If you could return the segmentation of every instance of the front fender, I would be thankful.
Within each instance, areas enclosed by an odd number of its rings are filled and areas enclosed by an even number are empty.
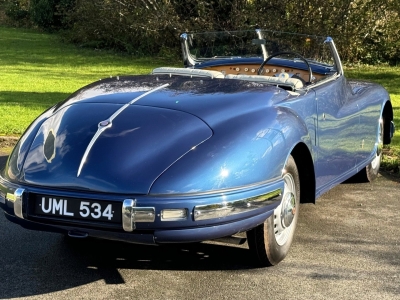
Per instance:
[[[4,169],[3,176],[9,180],[14,181],[18,179],[22,169],[25,160],[31,145],[40,127],[53,113],[55,107],[51,107],[48,109],[33,121],[23,134],[17,143],[10,155]]]
[[[299,142],[304,142],[311,150],[311,142],[305,122],[287,107],[270,107],[235,117],[217,125],[213,128],[214,134],[211,138],[194,148],[169,167],[154,183],[150,190],[150,194],[174,194],[207,192],[237,188],[249,185],[258,184],[280,178],[282,174],[282,170],[291,151]]]

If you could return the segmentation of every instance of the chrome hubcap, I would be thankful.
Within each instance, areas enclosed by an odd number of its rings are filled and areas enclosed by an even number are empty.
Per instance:
[[[283,228],[286,228],[290,226],[294,218],[296,211],[296,206],[295,208],[296,203],[294,194],[290,192],[290,193],[285,194],[285,199],[282,200],[281,220]]]
[[[378,135],[378,140],[376,144],[377,149],[376,151],[376,155],[371,164],[372,169],[376,169],[379,168],[380,164],[382,151],[383,147],[383,122],[384,121],[380,120],[378,130],[379,130]]]
[[[283,179],[284,181],[284,192],[281,204],[275,209],[274,214],[274,229],[275,237],[277,244],[281,246],[285,244],[289,238],[294,227],[294,219],[296,215],[296,188],[293,177],[290,173],[284,175]]]

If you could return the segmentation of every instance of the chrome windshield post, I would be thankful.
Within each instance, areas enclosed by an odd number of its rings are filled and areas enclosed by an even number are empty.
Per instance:
[[[261,44],[261,45],[263,56],[264,61],[268,56],[268,52],[267,52],[265,44]],[[256,29],[256,33],[258,37],[258,39],[262,40],[263,39],[262,30],[260,29]]]
[[[190,38],[189,34],[185,33],[182,33],[180,36],[181,47],[182,49],[183,61],[185,67],[193,67],[195,64],[195,62],[191,56],[189,49],[189,40]]]
[[[339,75],[343,75],[344,74],[343,67],[341,61],[341,60],[337,51],[337,49],[333,40],[331,37],[327,37],[324,42],[328,44],[332,52],[333,57],[336,65],[337,71]]]

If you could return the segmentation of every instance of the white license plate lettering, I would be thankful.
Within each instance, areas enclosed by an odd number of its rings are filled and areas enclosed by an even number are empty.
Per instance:
[[[110,203],[103,212],[102,216],[105,217],[109,218],[107,219],[110,220],[111,220],[113,216],[112,206]]]
[[[101,216],[101,208],[100,204],[97,203],[93,203],[91,207],[92,207],[93,211],[91,214],[92,217],[96,219],[100,218]]]
[[[89,219],[100,219],[107,220],[115,222],[113,219],[114,215],[113,206],[112,204],[93,202],[94,201],[83,201],[68,199],[59,199],[47,197],[40,197],[38,200],[37,206],[41,214],[61,216],[74,217]]]
[[[53,200],[52,203],[53,203],[52,208],[52,214],[56,214],[56,212],[57,212],[62,215],[62,207],[63,201],[61,198],[59,201],[56,199],[51,199]]]
[[[88,206],[90,205],[90,203],[85,201],[82,201],[80,205],[80,215],[85,218],[86,217],[88,217],[90,213],[90,210]]]
[[[64,204],[63,215],[69,216],[73,217],[74,215],[74,213],[72,212],[68,212],[68,208],[67,207],[68,203],[67,200],[64,200]]]
[[[52,208],[52,198],[49,198],[48,204],[46,208],[46,202],[47,202],[45,197],[42,197],[41,206],[42,212],[48,214],[46,213],[50,213]]]
[[[41,205],[41,209],[43,213],[48,214],[50,213],[55,214],[69,216],[73,217],[74,213],[68,211],[68,204],[67,200],[61,199],[58,200],[54,198],[49,198],[47,202],[45,197],[42,197]]]

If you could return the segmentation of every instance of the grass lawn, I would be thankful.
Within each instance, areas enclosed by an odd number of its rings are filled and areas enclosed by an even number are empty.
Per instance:
[[[0,27],[0,110],[1,114],[0,131],[0,136],[20,136],[27,126],[43,111],[50,106],[62,100],[75,90],[89,83],[105,77],[127,74],[147,74],[155,67],[169,65],[180,65],[179,61],[169,61],[151,58],[134,58],[106,51],[99,51],[88,49],[82,49],[75,46],[62,43],[56,35],[51,35],[29,30]],[[363,66],[355,68],[345,68],[346,77],[370,80],[382,84],[390,92],[395,115],[395,123],[400,129],[400,75],[400,67],[392,68],[384,66],[372,67]],[[384,164],[398,168],[400,153],[400,132],[398,131],[387,153]]]
[[[155,67],[169,64],[161,59],[147,58],[139,59],[121,55],[106,51],[98,51],[90,49],[82,49],[75,46],[62,43],[56,35],[43,34],[36,31],[0,27],[0,110],[1,114],[0,135],[11,135],[20,136],[31,121],[47,108],[64,99],[75,90],[87,84],[100,79],[112,76],[128,74],[147,74]]]

